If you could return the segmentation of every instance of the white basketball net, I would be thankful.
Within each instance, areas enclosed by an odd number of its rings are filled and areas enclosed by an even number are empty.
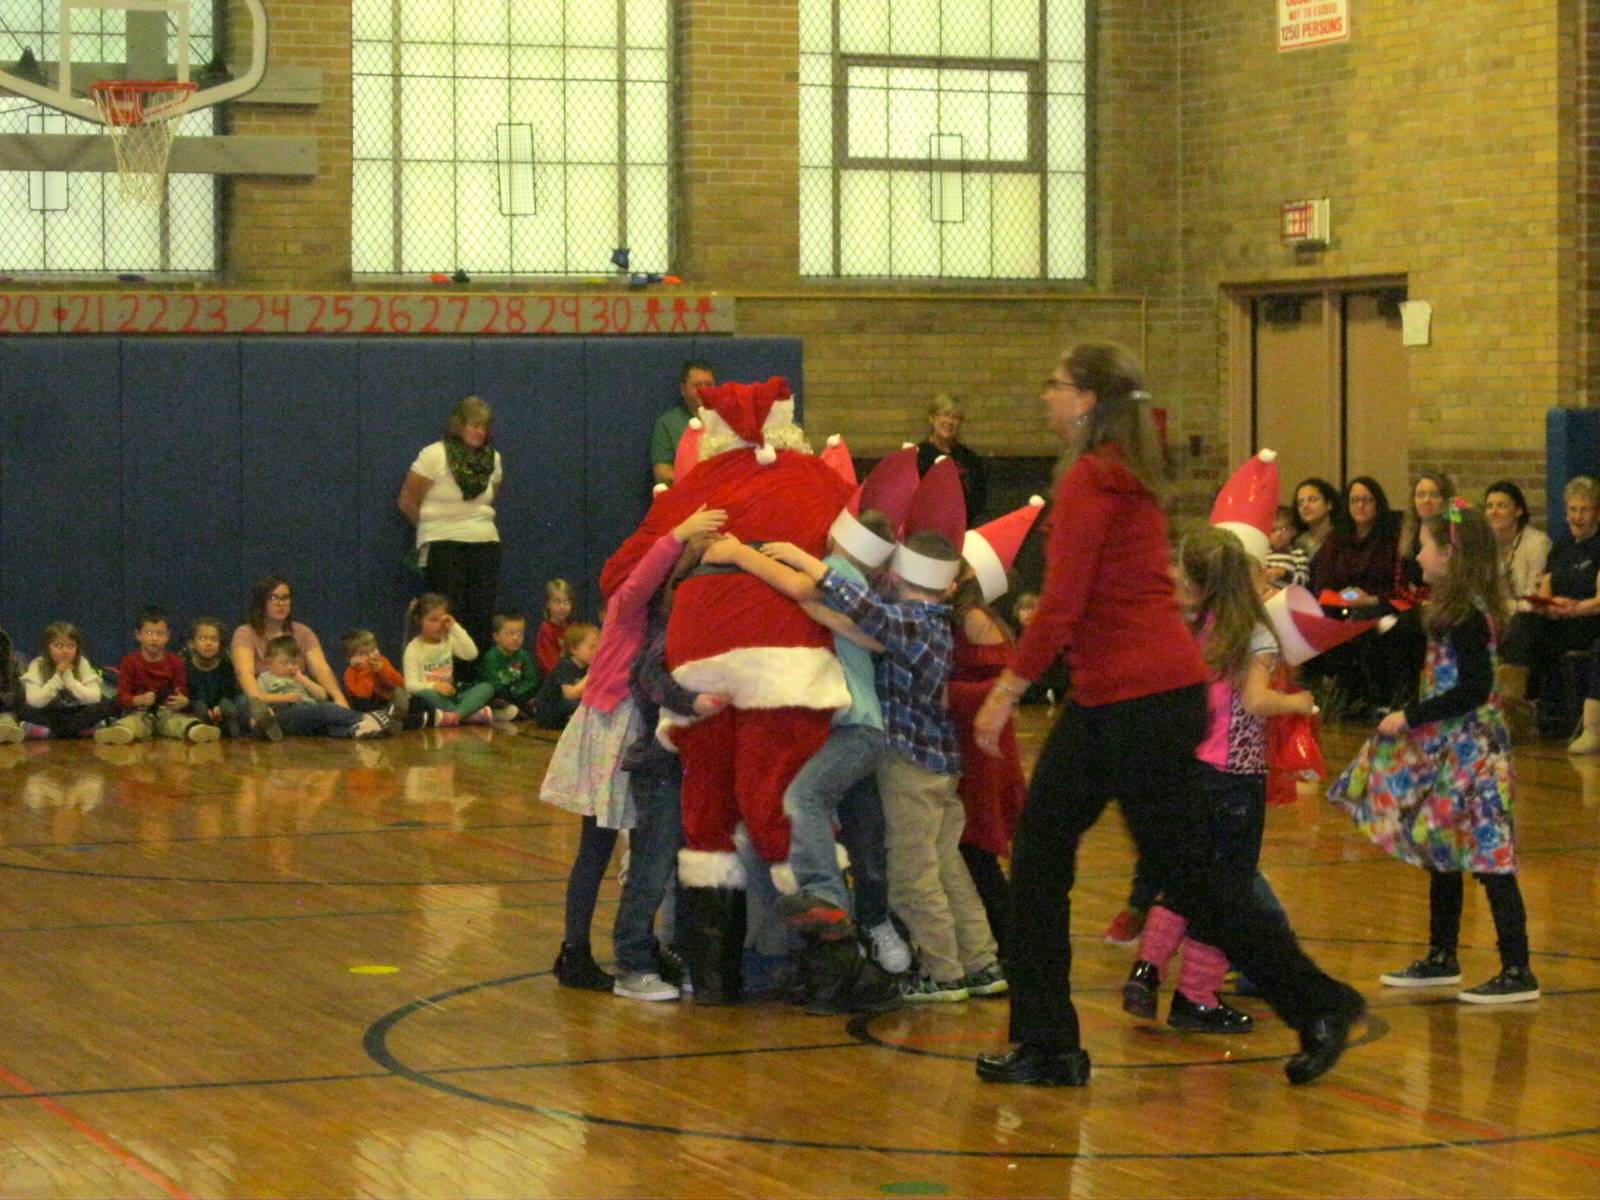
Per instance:
[[[100,84],[93,89],[94,101],[106,124],[116,158],[119,194],[125,201],[157,207],[164,202],[167,167],[177,118],[185,112],[195,87],[174,82],[165,87]]]

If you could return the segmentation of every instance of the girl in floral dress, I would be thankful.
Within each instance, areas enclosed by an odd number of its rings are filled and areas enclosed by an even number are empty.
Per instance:
[[[1327,794],[1350,812],[1358,827],[1386,852],[1430,872],[1430,948],[1427,956],[1406,968],[1381,975],[1381,983],[1395,987],[1459,986],[1461,975],[1457,953],[1465,873],[1470,872],[1486,890],[1497,935],[1503,970],[1486,983],[1458,992],[1459,1000],[1487,1005],[1537,1000],[1539,985],[1530,969],[1525,910],[1517,880],[1512,809],[1514,789],[1509,736],[1493,681],[1498,633],[1508,611],[1498,566],[1495,538],[1485,518],[1457,498],[1445,512],[1424,521],[1418,563],[1433,594],[1422,615],[1428,639],[1419,700],[1387,715]]]

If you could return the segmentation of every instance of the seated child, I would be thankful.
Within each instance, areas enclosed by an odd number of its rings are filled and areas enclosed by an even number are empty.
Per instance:
[[[272,706],[275,721],[259,732],[273,741],[270,730],[276,729],[280,735],[305,736],[323,735],[346,738],[370,738],[384,735],[391,728],[387,711],[361,713],[328,701],[328,692],[305,672],[302,651],[292,635],[280,635],[268,640],[266,647],[267,669],[258,674],[257,681],[266,703]]]
[[[190,640],[184,658],[191,700],[190,713],[206,724],[219,727],[226,736],[237,737],[248,727],[248,710],[230,657],[221,650],[225,634],[222,621],[211,617],[199,617],[192,623]]]
[[[541,674],[545,675],[554,670],[562,655],[562,638],[571,620],[575,605],[575,593],[570,582],[558,578],[547,582],[543,622],[537,634],[535,652]]]
[[[584,691],[588,671],[598,647],[600,632],[597,626],[585,623],[574,623],[567,626],[561,640],[563,656],[545,676],[535,697],[535,721],[540,728],[552,730],[563,729],[576,711]]]
[[[495,614],[492,627],[495,645],[484,654],[480,671],[480,680],[495,687],[491,708],[496,719],[511,721],[520,716],[533,717],[534,698],[539,686],[540,672],[533,656],[524,646],[527,621],[521,612],[504,612]]]
[[[348,660],[342,682],[352,709],[359,712],[385,712],[403,728],[420,728],[433,710],[421,702],[412,700],[404,685],[404,677],[380,651],[375,633],[365,629],[354,629],[343,635],[342,644]]]
[[[1309,560],[1305,549],[1294,544],[1298,532],[1293,507],[1281,505],[1277,508],[1270,538],[1271,550],[1265,560],[1263,571],[1264,582],[1272,589],[1280,589],[1290,585],[1307,586],[1310,578]]]
[[[138,614],[135,633],[139,648],[120,662],[117,704],[123,715],[113,724],[95,731],[95,741],[117,745],[158,736],[199,743],[215,741],[222,735],[219,729],[187,714],[190,704],[186,666],[181,658],[167,650],[171,631],[165,611],[157,607],[147,607]]]
[[[479,682],[458,692],[454,678],[454,660],[470,661],[478,658],[479,651],[472,638],[451,614],[447,597],[429,592],[414,600],[408,610],[408,627],[413,633],[403,655],[405,687],[413,699],[419,700],[431,710],[436,724],[443,726],[456,726],[464,722],[491,724],[493,717],[488,705],[494,691],[492,684]]]
[[[14,744],[23,740],[26,733],[15,713],[22,702],[20,675],[17,662],[14,657],[10,637],[0,629],[0,744]]]
[[[85,736],[115,720],[118,707],[107,695],[101,676],[82,651],[80,631],[69,623],[62,622],[49,625],[43,632],[44,652],[30,663],[21,680],[24,695],[20,715],[29,736],[50,737]]]

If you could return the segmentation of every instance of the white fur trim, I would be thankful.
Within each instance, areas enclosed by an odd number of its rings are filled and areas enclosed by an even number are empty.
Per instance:
[[[1257,457],[1264,463],[1274,463],[1278,457],[1278,453],[1273,450],[1264,448],[1258,453]]]
[[[867,567],[880,567],[893,554],[895,543],[881,538],[863,525],[856,516],[847,508],[842,510],[830,528],[830,535],[838,546]]]
[[[1008,591],[1008,581],[1004,565],[988,540],[978,530],[969,530],[965,536],[962,548],[962,556],[972,567],[981,589],[985,602],[991,603]]]
[[[714,887],[744,889],[748,883],[743,867],[735,853],[719,851],[698,851],[685,848],[678,851],[678,873],[680,883],[686,887]]]
[[[1264,565],[1271,548],[1268,536],[1258,528],[1247,523],[1234,521],[1217,522],[1215,528],[1227,530],[1239,538],[1247,554],[1259,565]]]
[[[953,582],[959,572],[960,560],[949,560],[935,559],[910,550],[902,544],[895,549],[894,570],[903,580],[917,587],[940,593]]]
[[[776,461],[777,451],[764,442],[756,451],[755,455],[757,462],[764,466],[770,466]]]
[[[843,671],[832,651],[821,647],[741,647],[682,664],[672,671],[676,680],[691,691],[712,692],[728,696],[731,706],[746,709],[797,707],[832,710],[849,706],[850,698]]]
[[[800,889],[794,871],[788,861],[770,864],[769,871],[773,885],[780,894],[787,895],[797,895]]]
[[[674,731],[695,723],[702,718],[695,716],[683,716],[663,706],[659,711],[658,722],[655,732],[656,741],[667,750],[675,755],[678,751],[673,737]]]
[[[668,490],[668,484],[661,482],[659,482],[653,485],[652,490],[652,495],[658,495]]]
[[[901,443],[900,449],[916,449],[916,443],[906,441]]]
[[[829,447],[835,447],[839,445],[842,439],[840,434],[835,433],[828,436],[824,444]]]
[[[1038,494],[1034,494],[1029,497],[1028,506],[1042,508],[1046,503],[1044,497]]]

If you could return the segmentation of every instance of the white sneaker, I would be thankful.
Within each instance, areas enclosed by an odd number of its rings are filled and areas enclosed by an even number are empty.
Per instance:
[[[884,971],[898,975],[910,970],[912,959],[910,948],[891,921],[886,921],[868,930],[873,958]]]
[[[505,702],[493,704],[492,709],[493,718],[496,723],[510,723],[518,719],[520,713],[516,706]]]
[[[387,726],[379,719],[377,713],[370,712],[363,715],[360,721],[353,727],[351,735],[352,739],[367,739],[381,737],[387,732]]]
[[[121,724],[113,723],[101,725],[93,731],[93,740],[98,744],[121,745],[129,744],[135,740],[133,731]]]
[[[218,727],[200,722],[196,722],[186,730],[186,739],[192,743],[207,743],[214,742],[220,739],[222,733]]]
[[[678,987],[667,982],[655,973],[620,972],[616,977],[613,987],[614,995],[645,1001],[669,1001],[679,999],[681,993]]]

